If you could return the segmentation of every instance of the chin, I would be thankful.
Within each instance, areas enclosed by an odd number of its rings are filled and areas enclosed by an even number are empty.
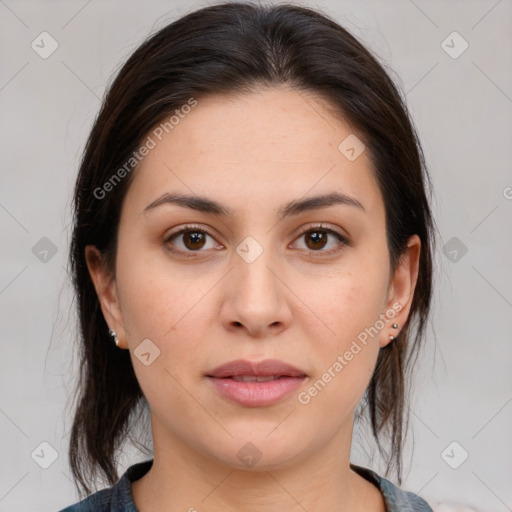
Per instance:
[[[210,457],[220,463],[232,468],[257,472],[260,471],[270,471],[285,467],[297,462],[301,459],[300,447],[295,443],[290,443],[290,445],[283,444],[283,440],[277,438],[272,442],[265,438],[268,434],[268,430],[264,435],[259,436],[250,435],[246,437],[239,437],[231,442],[220,452],[218,444],[213,451],[213,447],[209,447]]]

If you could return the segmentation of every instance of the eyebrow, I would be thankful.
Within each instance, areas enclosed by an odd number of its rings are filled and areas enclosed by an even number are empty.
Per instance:
[[[286,204],[277,212],[278,216],[284,217],[296,215],[306,212],[340,204],[356,207],[366,213],[366,211],[361,203],[355,198],[340,192],[334,192],[327,194],[319,195],[300,200],[294,200]],[[208,214],[212,214],[221,217],[229,217],[234,215],[234,211],[209,198],[195,195],[188,195],[180,193],[165,193],[151,203],[144,209],[144,213],[164,204],[174,204],[185,207]]]

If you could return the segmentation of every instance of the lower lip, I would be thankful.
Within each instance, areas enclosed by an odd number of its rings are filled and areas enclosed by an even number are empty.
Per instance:
[[[229,399],[242,405],[255,407],[260,406],[267,406],[275,403],[299,388],[306,378],[307,377],[283,377],[271,381],[263,382],[245,382],[237,381],[231,378],[221,378],[207,377],[210,381],[220,393]]]

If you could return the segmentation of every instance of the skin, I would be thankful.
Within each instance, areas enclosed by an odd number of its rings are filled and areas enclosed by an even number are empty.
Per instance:
[[[350,162],[337,147],[353,131],[321,98],[285,87],[258,90],[240,97],[212,96],[198,100],[198,105],[141,161],[125,198],[121,214],[115,277],[106,271],[96,247],[86,247],[87,264],[108,325],[117,331],[121,349],[129,349],[138,381],[150,405],[155,458],[151,471],[132,485],[135,504],[142,512],[155,511],[336,511],[385,511],[381,491],[350,468],[350,450],[355,410],[371,378],[380,348],[388,344],[394,321],[401,326],[407,321],[418,272],[420,239],[414,234],[395,274],[391,276],[385,230],[384,203],[366,151]],[[309,375],[302,387],[273,406],[243,407],[218,394],[204,376],[215,367],[237,358],[256,360],[271,358],[286,361]],[[300,404],[296,396],[317,381],[362,332],[397,303],[403,307],[308,404]],[[206,196],[234,210],[235,216],[223,218],[170,203],[144,212],[144,208],[167,191]],[[280,219],[276,212],[287,202],[337,190],[359,200],[365,211],[350,205],[335,205]],[[210,232],[203,247],[181,235],[166,243],[167,237],[190,223]],[[344,246],[332,233],[324,246],[306,233],[318,222],[338,231],[352,243]],[[263,253],[250,264],[238,255],[235,248],[249,235],[262,247]],[[146,337],[160,349],[160,356],[147,367],[133,353]],[[262,458],[250,469],[239,460],[236,453],[250,441],[258,448]],[[172,253],[168,247],[194,254],[192,258]],[[330,248],[338,251],[322,257]]]

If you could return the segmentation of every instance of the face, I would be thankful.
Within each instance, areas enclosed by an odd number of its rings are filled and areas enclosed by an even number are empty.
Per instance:
[[[247,467],[247,455],[259,458],[257,468],[274,468],[299,461],[341,442],[349,449],[354,410],[369,383],[379,351],[397,331],[390,326],[395,322],[402,326],[407,319],[417,274],[419,239],[414,236],[396,274],[390,276],[383,201],[366,150],[354,159],[352,153],[337,148],[353,131],[318,98],[286,88],[274,88],[234,98],[214,96],[203,99],[160,140],[139,165],[124,200],[120,219],[115,278],[99,266],[95,248],[87,247],[88,264],[107,323],[117,331],[121,348],[129,349],[136,375],[151,408],[155,452],[178,449],[235,467]],[[233,360],[263,361],[272,359],[292,366],[301,374],[267,382],[244,382],[231,378],[212,378],[216,368]],[[221,206],[205,210],[164,200],[174,193],[207,199]],[[317,203],[287,208],[288,204],[337,193],[345,202]]]

